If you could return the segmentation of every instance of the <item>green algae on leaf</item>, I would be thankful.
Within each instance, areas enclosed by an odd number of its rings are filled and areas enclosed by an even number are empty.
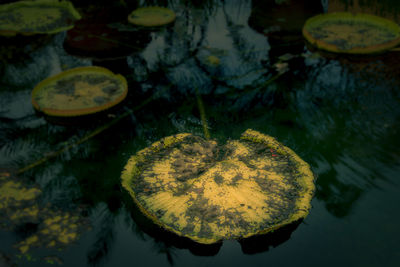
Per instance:
[[[300,159],[293,151],[279,143],[271,137],[252,130],[247,130],[239,140],[230,140],[224,145],[219,145],[213,140],[208,140],[189,134],[179,134],[165,138],[140,151],[130,158],[122,174],[122,185],[130,194],[141,211],[155,223],[181,236],[187,237],[199,243],[210,244],[227,239],[238,239],[266,233],[303,218],[308,214],[310,203],[314,190],[314,177],[307,163]]]
[[[92,67],[80,67],[68,70],[46,79],[38,84],[32,91],[32,103],[35,109],[47,115],[62,117],[69,117],[93,114],[110,108],[118,104],[125,99],[128,89],[126,80],[123,76],[114,74],[109,70],[104,68],[91,66]]]
[[[162,7],[152,6],[154,7],[147,7],[139,8],[133,11],[128,17],[128,21],[131,23],[139,26],[152,27],[162,26],[171,23],[175,20],[176,16],[174,12],[170,9]]]
[[[366,14],[355,14],[342,12],[330,13],[318,15],[307,20],[303,28],[303,35],[308,42],[320,49],[336,53],[359,54],[379,53],[390,49],[400,44],[400,26],[389,20],[377,16]]]
[[[37,0],[35,1],[20,1],[8,4],[0,5],[0,35],[7,36],[13,36],[17,34],[29,35],[36,34],[53,34],[73,28],[73,22],[81,18],[78,12],[74,8],[71,2],[65,1]]]

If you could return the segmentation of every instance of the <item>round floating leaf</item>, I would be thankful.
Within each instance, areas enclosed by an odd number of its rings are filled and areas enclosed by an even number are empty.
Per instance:
[[[139,26],[152,27],[160,26],[168,24],[174,21],[176,17],[175,13],[171,10],[167,8],[161,7],[142,7],[144,8],[139,8],[133,11],[128,17],[128,21],[131,23]]]
[[[59,2],[50,0],[38,0],[34,1],[22,1],[0,5],[0,35],[11,36],[18,34],[18,33],[26,35],[37,34],[52,34],[67,30],[73,27],[73,21],[80,19],[80,15],[74,8],[70,2],[64,1]]]
[[[100,112],[118,104],[126,97],[128,89],[126,80],[123,76],[114,74],[107,69],[99,67],[89,66],[91,67],[81,67],[68,70],[46,79],[38,84],[33,90],[32,95],[32,103],[35,109],[47,115],[64,117],[85,115]]]
[[[337,53],[360,54],[378,53],[392,48],[400,44],[400,26],[389,20],[377,16],[366,14],[355,14],[342,12],[330,13],[318,15],[307,20],[303,28],[303,35],[308,42],[320,49]]]
[[[309,213],[311,199],[314,191],[314,177],[307,163],[302,160],[290,149],[284,146],[271,137],[250,129],[242,134],[240,140],[230,140],[224,145],[218,145],[216,141],[208,140],[186,133],[167,137],[140,151],[130,158],[122,174],[122,185],[130,194],[141,211],[155,223],[181,236],[187,237],[199,243],[210,244],[226,239],[234,239],[245,238],[259,234],[264,234],[305,217]]]

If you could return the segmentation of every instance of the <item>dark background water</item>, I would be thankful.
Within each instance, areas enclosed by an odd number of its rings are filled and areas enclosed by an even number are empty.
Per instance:
[[[388,52],[379,56],[354,57],[320,54],[307,47],[301,35],[301,28],[306,18],[319,13],[343,10],[368,12],[389,18],[399,23],[399,2],[395,0],[375,1],[257,1],[178,0],[174,1],[73,1],[87,20],[74,28],[84,31],[87,24],[103,26],[93,30],[94,41],[83,47],[68,46],[65,40],[74,40],[76,32],[60,33],[50,38],[26,39],[16,42],[4,39],[1,44],[0,87],[0,168],[12,173],[12,179],[40,186],[43,192],[39,201],[40,205],[50,204],[58,210],[78,213],[90,220],[91,228],[83,231],[77,241],[61,249],[31,248],[27,255],[21,255],[15,245],[36,230],[18,225],[0,231],[0,265],[44,266],[46,257],[52,256],[66,266],[339,266],[400,266],[399,226],[400,126],[400,52]],[[271,235],[247,242],[225,241],[222,246],[204,249],[195,248],[168,235],[151,226],[141,217],[120,185],[121,170],[131,155],[163,137],[182,132],[205,135],[197,102],[199,94],[202,99],[211,136],[221,142],[238,138],[244,130],[251,128],[272,136],[291,148],[310,165],[317,178],[311,212],[303,222]],[[29,93],[38,82],[65,69],[86,65],[103,65],[127,78],[130,91],[127,100],[110,114],[76,125],[58,125],[48,122],[32,109]],[[151,32],[140,30],[126,23],[125,18],[135,7],[155,4],[169,7],[177,13],[175,24]],[[74,144],[105,124],[104,131],[79,144],[63,149],[70,144]],[[24,167],[47,156],[44,163],[25,171]],[[105,25],[114,30],[102,36]],[[102,39],[109,47],[95,47]]]

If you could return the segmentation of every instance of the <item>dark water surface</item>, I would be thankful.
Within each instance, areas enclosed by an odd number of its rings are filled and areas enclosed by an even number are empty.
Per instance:
[[[301,28],[306,18],[319,13],[350,9],[359,3],[358,10],[384,16],[399,22],[400,7],[397,0],[375,1],[286,1],[212,1],[177,1],[109,2],[103,1],[93,6],[90,1],[74,1],[95,25],[103,24],[114,30],[105,36],[97,28],[93,36],[100,36],[109,47],[95,46],[96,40],[80,47],[68,46],[65,40],[81,40],[71,32],[58,34],[51,38],[23,39],[17,42],[4,39],[1,44],[0,87],[0,169],[16,181],[22,181],[27,187],[38,186],[43,192],[36,201],[40,207],[48,207],[56,214],[77,214],[86,221],[80,225],[79,238],[72,243],[51,249],[44,246],[33,246],[23,254],[17,244],[34,235],[47,215],[19,224],[5,226],[9,219],[0,214],[0,266],[44,266],[49,265],[80,266],[400,266],[399,222],[400,184],[400,52],[388,52],[380,56],[351,57],[322,54],[308,49],[301,35]],[[292,149],[310,165],[317,178],[311,212],[303,222],[268,236],[244,242],[226,241],[219,247],[197,247],[162,232],[142,218],[120,185],[120,174],[130,155],[165,136],[188,131],[204,137],[204,130],[197,102],[200,95],[204,104],[209,134],[220,142],[238,138],[246,129],[251,128],[272,136]],[[47,121],[33,110],[30,100],[30,92],[38,82],[65,69],[87,65],[105,66],[127,78],[130,91],[126,101],[107,115],[77,124],[57,125]],[[155,4],[167,6],[177,13],[175,24],[163,28],[146,31],[126,24],[126,14],[138,6]],[[29,166],[42,158],[46,159],[36,166]],[[99,134],[90,135],[100,128]]]

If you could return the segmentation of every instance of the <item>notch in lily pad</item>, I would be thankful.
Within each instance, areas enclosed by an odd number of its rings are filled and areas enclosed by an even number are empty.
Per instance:
[[[214,140],[207,140],[188,133],[184,133],[166,137],[133,155],[126,165],[121,177],[123,186],[129,193],[139,210],[155,224],[179,236],[188,238],[197,243],[208,245],[219,243],[223,240],[243,239],[268,233],[306,217],[311,207],[310,203],[315,189],[314,176],[308,164],[288,148],[269,136],[250,129],[242,133],[240,140],[231,140],[221,146]]]
[[[68,70],[46,79],[41,82],[33,89],[31,97],[33,106],[36,110],[48,116],[65,118],[70,117],[74,118],[101,112],[115,106],[121,102],[126,98],[128,91],[127,81],[122,75],[116,74],[105,68],[94,66],[80,67]]]
[[[14,36],[18,34],[26,35],[43,34],[54,34],[73,28],[73,22],[80,19],[80,15],[74,7],[71,2],[67,1],[39,0],[34,1],[21,1],[0,5],[0,35],[5,36]]]
[[[168,8],[155,6],[145,7],[139,8],[133,11],[128,17],[128,21],[133,24],[138,26],[149,27],[157,27],[166,25],[171,23],[175,21],[176,15],[174,11]]]
[[[400,44],[400,26],[390,20],[378,16],[366,14],[355,14],[347,12],[337,12],[317,15],[307,20],[303,28],[303,36],[309,43],[319,49],[334,53],[351,54],[369,54],[380,53],[392,49]]]

